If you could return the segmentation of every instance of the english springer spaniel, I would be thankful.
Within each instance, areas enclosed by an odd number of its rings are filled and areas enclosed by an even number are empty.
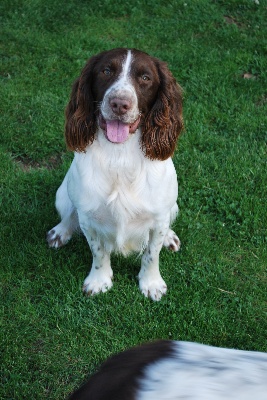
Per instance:
[[[67,243],[74,231],[80,228],[88,241],[93,257],[92,268],[83,285],[84,292],[91,295],[101,292],[105,292],[112,287],[113,272],[111,268],[110,257],[111,252],[119,252],[125,255],[132,251],[143,253],[139,275],[139,284],[141,292],[147,297],[158,300],[166,293],[167,288],[159,270],[159,254],[163,245],[173,251],[179,251],[180,240],[170,226],[178,212],[177,200],[178,188],[176,173],[171,157],[174,152],[177,140],[183,126],[181,89],[165,63],[138,50],[120,48],[103,52],[90,58],[73,86],[70,101],[66,110],[65,136],[68,148],[75,152],[74,160],[56,194],[56,207],[61,217],[61,222],[48,232],[48,242],[51,247],[57,248]]]
[[[69,397],[69,400],[175,400],[181,399],[196,400],[267,400],[267,354],[263,353],[213,347],[196,343],[168,341],[163,340],[130,349],[111,358],[104,363],[96,374],[91,377],[88,381]]]

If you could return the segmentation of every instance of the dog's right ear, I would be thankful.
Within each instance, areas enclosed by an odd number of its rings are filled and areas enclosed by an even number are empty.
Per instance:
[[[65,114],[66,118],[65,129],[65,136],[67,147],[71,150],[80,152],[84,151],[87,145],[93,142],[97,127],[97,122],[95,114],[96,108],[96,103],[94,102],[92,90],[93,70],[96,60],[96,56],[90,58],[83,69],[79,78],[74,83],[72,89],[70,100],[66,108]]]

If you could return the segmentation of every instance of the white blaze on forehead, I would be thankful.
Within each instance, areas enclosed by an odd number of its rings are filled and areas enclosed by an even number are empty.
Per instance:
[[[128,50],[127,52],[127,56],[125,61],[122,67],[122,71],[121,78],[127,78],[130,72],[130,69],[132,61],[132,55],[131,50]]]
[[[122,70],[118,78],[113,84],[106,92],[105,96],[103,100],[104,101],[106,100],[106,96],[109,96],[111,92],[117,91],[121,89],[121,90],[125,90],[130,92],[134,92],[134,89],[130,81],[129,77],[131,68],[132,60],[133,59],[131,50],[127,50],[127,55],[125,56],[127,57],[122,60]]]
[[[123,60],[122,65],[122,70],[119,76],[117,81],[115,83],[110,89],[121,87],[125,88],[127,90],[134,91],[134,89],[130,81],[130,74],[132,62],[133,59],[131,50],[127,50],[127,54],[125,59]]]

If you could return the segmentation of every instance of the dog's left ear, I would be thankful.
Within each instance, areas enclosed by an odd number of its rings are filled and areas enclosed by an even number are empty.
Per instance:
[[[183,129],[182,106],[182,89],[177,83],[175,79],[165,63],[155,58],[154,60],[157,67],[160,80],[160,85],[157,98],[146,118],[143,125],[142,144],[141,142],[142,148],[146,156],[151,159],[165,160],[173,155],[178,137]]]

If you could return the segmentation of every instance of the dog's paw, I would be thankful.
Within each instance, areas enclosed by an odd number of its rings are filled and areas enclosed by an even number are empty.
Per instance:
[[[71,235],[68,230],[67,230],[60,224],[59,224],[56,226],[47,233],[47,240],[49,247],[54,248],[59,248],[66,244],[70,239],[71,237]]]
[[[139,273],[139,286],[141,293],[146,297],[150,297],[153,301],[157,301],[161,300],[162,296],[166,294],[167,290],[167,286],[163,279],[162,279],[160,275],[157,278],[141,277]]]
[[[181,244],[181,243],[178,237],[174,231],[170,229],[169,229],[164,239],[163,245],[173,252],[176,252],[180,250]]]
[[[91,271],[85,280],[83,284],[83,292],[88,295],[91,296],[102,292],[103,293],[107,292],[113,285],[112,278],[113,278],[113,274],[111,268],[110,270],[103,273],[99,270],[93,269]]]

